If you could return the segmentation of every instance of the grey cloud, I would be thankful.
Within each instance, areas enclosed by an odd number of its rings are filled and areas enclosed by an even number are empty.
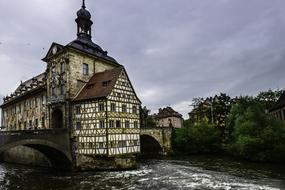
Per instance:
[[[199,96],[208,96],[221,92],[225,92],[231,95],[252,94],[271,88],[283,88],[285,80],[282,76],[284,72],[284,59],[285,46],[283,38],[285,31],[285,14],[283,10],[285,4],[283,0],[270,1],[266,0],[214,0],[181,0],[177,1],[167,0],[148,1],[144,0],[119,0],[91,1],[86,1],[88,8],[91,12],[94,23],[93,32],[93,39],[105,49],[122,64],[126,67],[136,89],[144,104],[154,110],[159,107],[169,105],[173,106],[184,114],[189,111],[192,98]],[[75,14],[81,4],[77,1],[63,0],[59,2],[55,0],[43,0],[39,3],[35,0],[28,0],[24,1],[16,0],[11,1],[3,0],[0,4],[0,43],[0,64],[2,68],[0,72],[0,94],[8,94],[23,80],[44,71],[45,65],[40,60],[45,54],[52,41],[65,44],[75,38],[76,27],[74,22]],[[13,75],[6,70],[13,71]]]

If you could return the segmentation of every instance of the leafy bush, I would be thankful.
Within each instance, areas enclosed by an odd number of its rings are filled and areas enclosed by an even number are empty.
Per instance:
[[[192,124],[188,119],[184,124],[184,127],[180,129],[176,129],[174,141],[174,148],[177,150],[186,154],[195,153],[216,153],[220,151],[221,149],[221,142],[220,131],[215,127],[205,122],[196,124]]]

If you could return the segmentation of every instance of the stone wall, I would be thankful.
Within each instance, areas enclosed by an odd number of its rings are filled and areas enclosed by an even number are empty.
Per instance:
[[[169,117],[165,118],[162,118],[158,120],[158,127],[169,127],[170,125],[170,121],[171,119],[172,126],[175,128],[181,128],[182,126],[182,119],[178,117]]]
[[[133,155],[128,155],[113,157],[103,157],[88,155],[78,155],[76,159],[76,169],[80,171],[97,170],[120,170],[133,169],[137,167],[136,162],[136,157]]]

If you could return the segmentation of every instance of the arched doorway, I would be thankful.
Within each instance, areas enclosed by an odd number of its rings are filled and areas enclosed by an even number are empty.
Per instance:
[[[157,157],[163,154],[163,150],[161,146],[157,140],[153,137],[148,135],[141,135],[140,138],[141,152],[142,156],[147,157]]]
[[[57,128],[55,129],[59,128],[63,128],[63,114],[61,110],[59,109],[55,109],[54,111],[53,109],[52,116],[52,128]]]

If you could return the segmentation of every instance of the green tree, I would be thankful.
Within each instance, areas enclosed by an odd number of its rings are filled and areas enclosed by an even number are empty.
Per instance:
[[[140,108],[140,113],[141,127],[156,127],[156,123],[153,117],[150,115],[151,111],[149,109],[148,110],[146,106]]]
[[[274,118],[270,115],[264,112],[263,105],[259,102],[252,98],[243,98],[240,102],[233,106],[230,115],[229,120],[229,124],[232,125],[233,130],[232,135],[232,140],[229,145],[229,150],[231,154],[250,160],[257,161],[279,161],[285,158],[285,126],[279,121]]]
[[[264,91],[259,93],[256,98],[256,99],[262,106],[265,110],[268,110],[274,106],[284,91],[285,90],[280,90],[278,89],[274,91],[270,89],[268,91]]]
[[[194,124],[189,120],[184,121],[184,127],[180,129],[176,129],[176,133],[175,131],[176,136],[174,142],[174,148],[179,151],[187,154],[200,153],[216,153],[220,151],[221,151],[221,141],[220,134],[217,128],[210,124],[206,122],[202,123]]]

